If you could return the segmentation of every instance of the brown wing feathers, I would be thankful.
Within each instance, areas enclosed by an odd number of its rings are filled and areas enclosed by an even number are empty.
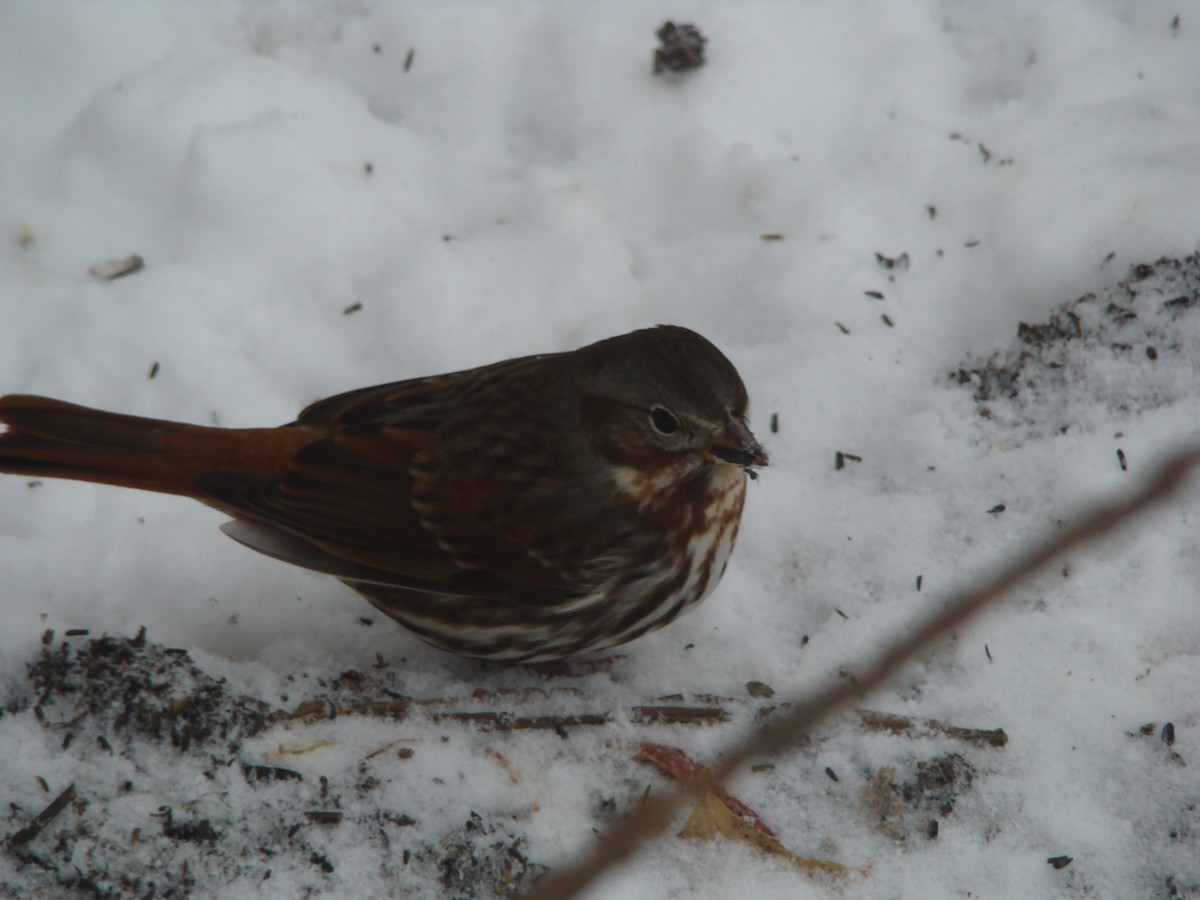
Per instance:
[[[553,470],[552,450],[535,444],[521,449],[524,465],[510,469],[501,462],[513,456],[495,451],[510,437],[492,430],[487,412],[457,392],[459,378],[444,375],[361,390],[313,404],[292,425],[260,429],[213,428],[105,412],[41,397],[12,395],[0,399],[0,472],[73,479],[194,497],[241,520],[227,530],[234,538],[269,555],[341,577],[481,596],[511,596],[519,587],[550,600],[579,591],[582,573],[552,547],[526,546],[529,535],[547,533],[542,511],[562,504],[545,500],[546,472]],[[525,359],[490,367],[483,380],[504,379],[519,372]],[[504,481],[509,500],[498,510],[484,498],[495,480]],[[451,453],[456,476],[443,481],[443,452]],[[525,434],[539,435],[539,422],[526,423]],[[517,524],[511,531],[495,525],[500,518]]]

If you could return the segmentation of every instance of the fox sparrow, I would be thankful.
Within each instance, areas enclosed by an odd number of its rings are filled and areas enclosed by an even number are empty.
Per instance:
[[[571,352],[525,357],[466,371],[360,389],[315,403],[291,423],[277,428],[233,429],[205,427],[104,412],[41,397],[11,395],[0,398],[0,472],[103,483],[191,497],[233,516],[223,530],[237,541],[272,557],[336,576],[421,638],[458,655],[504,660],[542,661],[612,647],[664,625],[709,594],[724,572],[738,530],[747,475],[768,458],[746,425],[747,393],[735,368],[711,342],[684,327],[660,326],[601,341]]]

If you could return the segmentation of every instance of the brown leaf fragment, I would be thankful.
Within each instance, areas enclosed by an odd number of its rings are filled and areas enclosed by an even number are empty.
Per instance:
[[[492,747],[490,746],[484,748],[485,755],[496,762],[508,775],[511,783],[515,785],[521,783],[522,779],[521,774],[510,760],[501,753]]]
[[[640,745],[633,759],[638,762],[652,762],[661,773],[677,781],[687,783],[699,778],[706,777],[708,773],[708,768],[696,762],[680,749],[666,745],[646,742]]]
[[[869,826],[885,836],[897,841],[903,841],[907,838],[905,832],[899,823],[904,812],[903,803],[898,792],[893,786],[897,779],[896,769],[889,767],[881,767],[863,786],[859,799],[863,817]]]
[[[689,783],[709,779],[709,770],[704,765],[696,762],[680,749],[661,744],[643,743],[634,758],[638,762],[647,761],[653,763],[665,775],[683,783]],[[709,791],[718,796],[727,809],[748,826],[757,830],[768,836],[774,836],[774,832],[765,824],[754,810],[718,786],[714,786]]]
[[[973,785],[977,776],[976,768],[960,754],[950,753],[924,760],[918,760],[903,773],[892,767],[883,767],[874,772],[863,784],[859,796],[861,811],[867,826],[900,843],[922,834],[927,839],[937,835],[931,833],[931,822],[951,816],[959,800]]]
[[[712,840],[721,837],[751,845],[768,854],[791,861],[808,874],[821,874],[842,877],[852,874],[863,874],[861,870],[856,870],[835,862],[801,856],[788,849],[772,836],[748,824],[732,812],[722,798],[712,791],[705,791],[696,804],[687,822],[678,834],[681,839]]]

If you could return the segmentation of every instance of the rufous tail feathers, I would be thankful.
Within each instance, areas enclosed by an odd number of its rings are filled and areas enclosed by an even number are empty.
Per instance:
[[[312,437],[298,427],[239,429],[207,427],[107,412],[39,396],[9,395],[0,398],[0,449],[0,472],[44,478],[64,478],[199,498],[197,483],[202,475],[216,470],[231,469],[270,477],[281,474],[292,456]]]

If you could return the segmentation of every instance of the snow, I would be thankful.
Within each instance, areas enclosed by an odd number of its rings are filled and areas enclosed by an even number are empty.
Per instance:
[[[0,794],[0,835],[15,834],[72,782],[77,796],[24,850],[59,867],[58,876],[8,848],[0,854],[0,892],[48,896],[89,872],[117,895],[145,895],[145,878],[199,896],[459,896],[504,881],[493,846],[514,847],[530,865],[560,869],[667,779],[632,758],[640,741],[659,741],[710,763],[769,706],[840,675],[966,582],[1074,516],[1081,503],[1137,483],[1165,452],[1197,437],[1200,328],[1171,300],[1198,283],[1165,264],[1139,279],[1132,266],[1194,255],[1200,242],[1200,10],[1189,2],[685,3],[651,11],[644,3],[9,3],[0,13],[0,386],[143,415],[236,426],[284,423],[311,400],[360,386],[570,347],[662,321],[692,326],[720,346],[743,373],[771,465],[751,486],[736,551],[716,594],[689,616],[624,648],[608,668],[564,679],[451,658],[402,633],[339,583],[251,554],[220,534],[221,515],[178,499],[63,482],[0,478]],[[794,852],[867,868],[854,896],[1200,897],[1200,682],[1194,489],[1012,594],[1004,605],[915,663],[864,707],[1008,733],[1005,748],[867,731],[852,714],[825,723],[805,744],[728,784]],[[446,701],[390,718],[357,713],[288,721],[188,750],[115,724],[107,705],[76,721],[70,694],[45,700],[39,723],[27,665],[69,642],[74,661],[102,634],[131,640],[144,625],[175,700],[223,678],[222,695],[289,711],[310,698],[361,706],[364,695]],[[590,891],[588,897],[824,897],[828,888],[750,847],[665,837]],[[882,827],[869,802],[882,771],[910,784],[918,765],[955,752],[972,767],[948,814],[906,806]],[[688,74],[652,76],[654,33],[665,18],[696,23],[709,40],[706,66]],[[1038,350],[1015,331],[1092,292],[1084,337]],[[489,731],[437,711],[537,716],[608,713],[604,726]],[[646,724],[633,710],[673,694],[730,711],[722,725]],[[1022,367],[1021,394],[980,399],[951,373],[983,368]],[[89,266],[138,253],[146,269],[108,283],[88,274]],[[167,834],[165,806],[176,824],[208,821],[219,836]],[[254,781],[243,766],[288,768],[302,777]],[[1136,310],[1132,325],[1106,315],[1110,301]],[[775,689],[769,701],[746,693],[752,679]],[[337,809],[338,825],[305,816]]]

